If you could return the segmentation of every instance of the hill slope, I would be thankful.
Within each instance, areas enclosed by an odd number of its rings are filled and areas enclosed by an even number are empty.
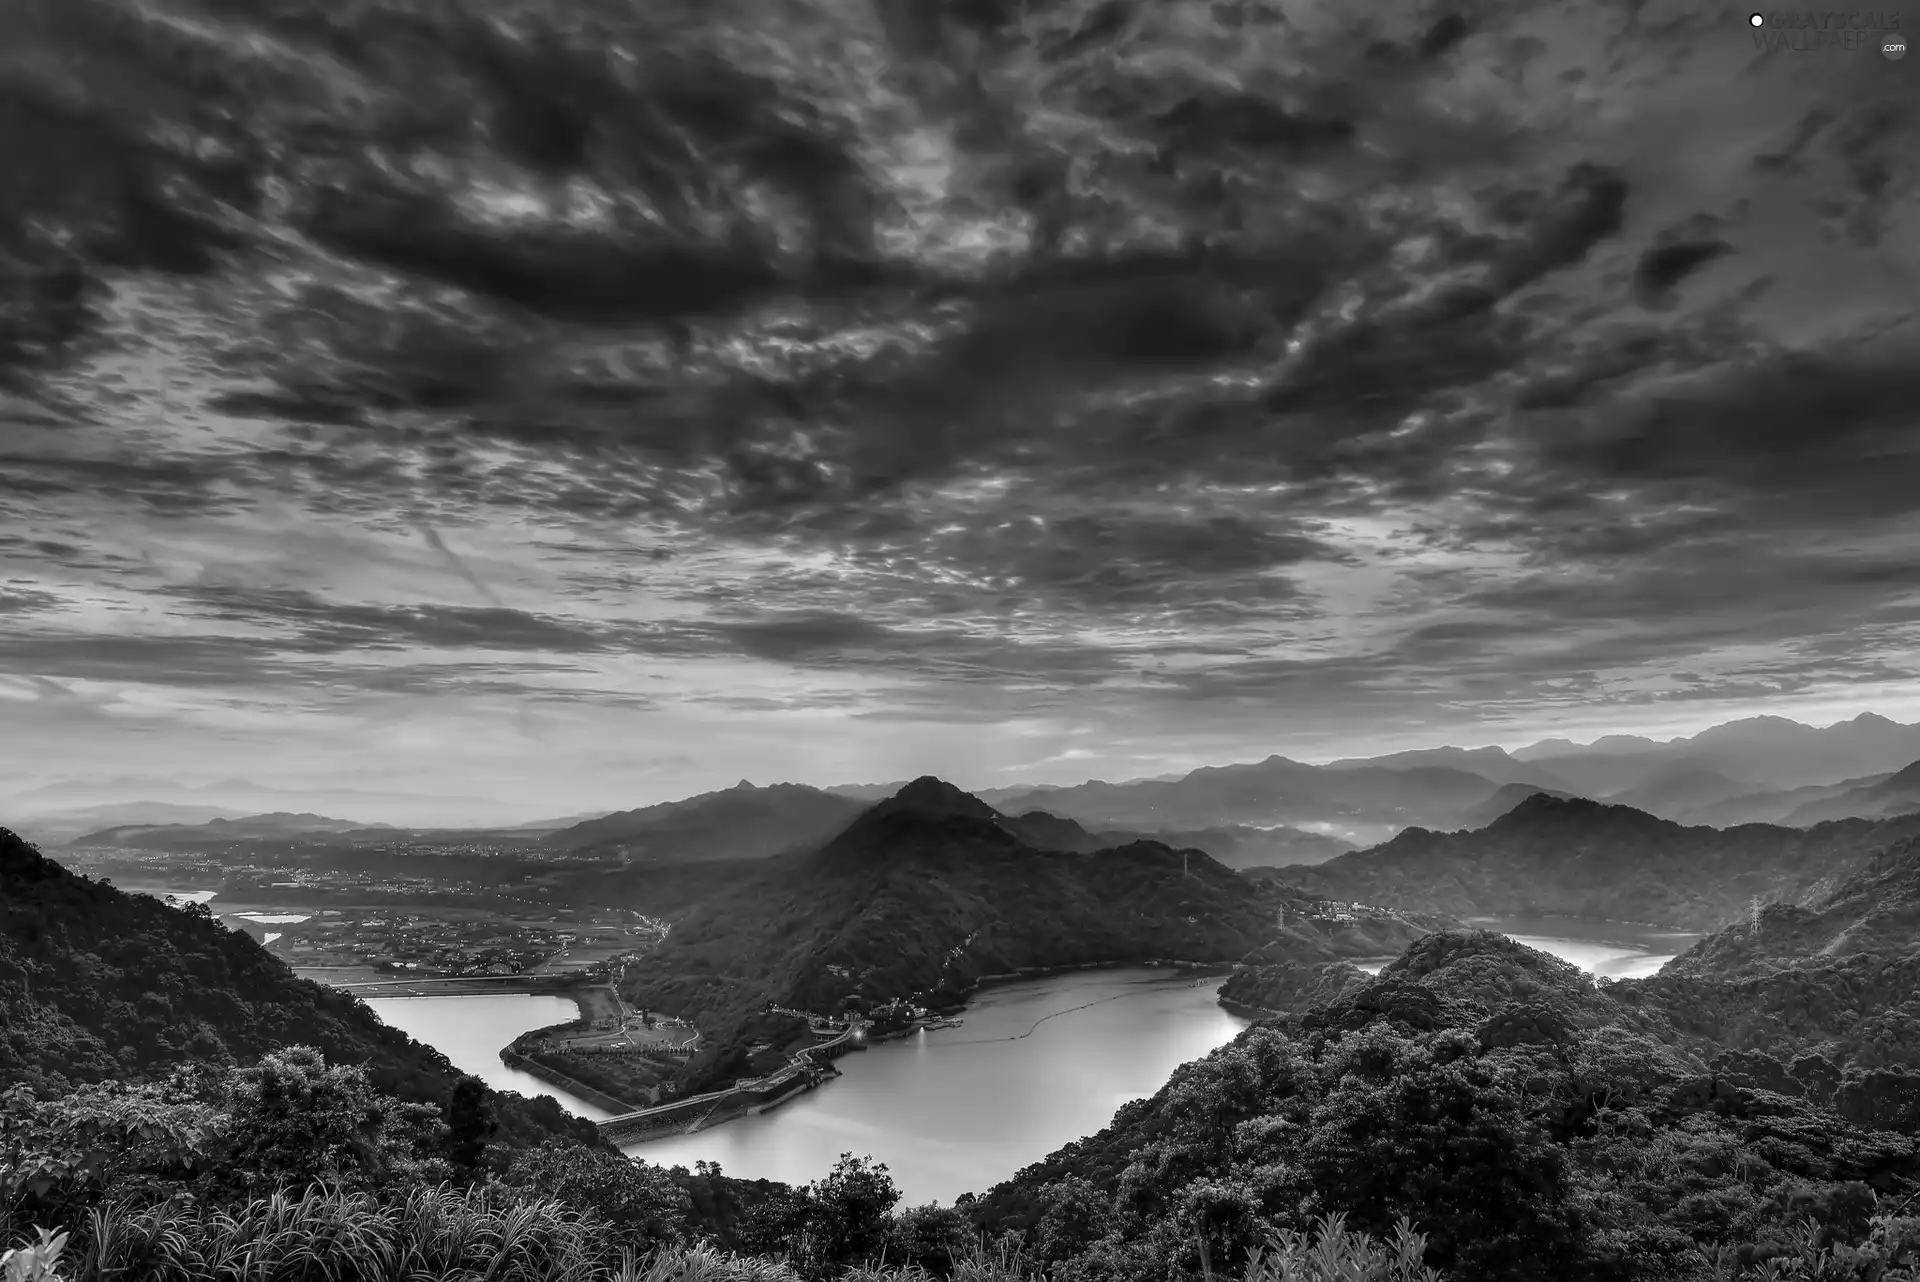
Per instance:
[[[921,779],[867,811],[835,838],[809,854],[763,861],[731,889],[703,901],[677,924],[664,944],[628,971],[627,995],[639,1004],[697,1015],[717,1032],[768,1002],[821,1011],[837,1009],[849,996],[872,1002],[915,996],[934,1004],[956,1002],[981,976],[1024,968],[1167,958],[1233,962],[1274,934],[1274,919],[1253,885],[1205,855],[1146,842],[1086,854],[1038,848],[1019,836],[1021,825],[939,780]]]
[[[1238,1258],[1296,1209],[1342,1211],[1356,1228],[1383,1234],[1404,1214],[1430,1235],[1425,1262],[1453,1277],[1503,1282],[1707,1278],[1693,1254],[1701,1244],[1758,1238],[1797,1216],[1795,1196],[1816,1203],[1856,1180],[1897,1201],[1913,1192],[1920,1169],[1912,1139],[1852,1125],[1819,1101],[1756,1090],[1714,1072],[1711,1046],[1677,1036],[1664,1011],[1636,982],[1601,985],[1566,963],[1487,932],[1429,934],[1370,980],[1337,965],[1294,969],[1264,993],[1294,1013],[1258,1023],[1212,1054],[1182,1067],[1156,1095],[1124,1105],[1105,1130],[1065,1146],[986,1193],[973,1212],[988,1229],[1020,1229],[1041,1265],[1089,1257],[1098,1267],[1069,1277],[1198,1277],[1197,1235],[1214,1260]]]
[[[1920,830],[1920,817],[1884,821],[1850,820],[1805,830],[1756,824],[1728,830],[1684,826],[1621,806],[1535,795],[1482,830],[1450,833],[1411,830],[1382,845],[1312,867],[1285,870],[1277,879],[1301,891],[1329,898],[1459,916],[1545,914],[1659,923],[1685,929],[1712,930],[1741,918],[1753,895],[1769,900],[1797,898],[1828,876],[1844,873],[1875,851]]]
[[[1036,789],[1001,803],[1011,809],[1039,808],[1095,826],[1114,828],[1200,829],[1229,824],[1329,824],[1335,827],[1400,827],[1412,824],[1456,826],[1462,815],[1494,794],[1497,785],[1477,774],[1447,766],[1418,765],[1392,769],[1363,764],[1320,767],[1273,756],[1261,762],[1199,768],[1176,780],[1142,780],[1120,785],[1097,781],[1070,787]]]
[[[1683,1034],[1730,1049],[1720,1068],[1769,1089],[1829,1102],[1859,1124],[1920,1131],[1920,936],[1920,839],[1909,838],[1875,855],[1853,874],[1824,883],[1803,906],[1771,905],[1744,922],[1707,937],[1643,984],[1648,1006],[1660,1008]]]
[[[1784,822],[1797,825],[1813,824],[1848,817],[1878,818],[1920,813],[1920,761],[1916,761],[1888,777],[1849,789],[1836,796],[1813,800],[1797,807],[1786,816]]]
[[[409,1099],[444,1103],[459,1074],[443,1055],[383,1023],[366,1005],[345,993],[299,978],[243,932],[227,929],[204,910],[170,908],[152,897],[130,894],[66,870],[5,828],[0,830],[0,1037],[0,1081],[56,1090],[69,1083],[147,1079],[186,1062],[248,1062],[291,1043],[315,1046],[333,1063],[367,1064],[376,1086]],[[528,1143],[559,1134],[592,1141],[594,1127],[563,1112],[551,1099],[500,1095],[496,1100],[508,1135]]]
[[[135,847],[151,850],[196,850],[238,841],[283,839],[311,834],[333,834],[385,830],[390,827],[308,813],[275,812],[234,818],[217,817],[198,824],[122,825],[91,832],[74,839],[70,844],[76,848]]]
[[[609,814],[572,825],[544,838],[547,845],[574,851],[622,850],[636,862],[653,863],[763,858],[817,844],[842,828],[864,809],[861,802],[802,785],[786,784],[758,787],[744,781],[734,788],[643,808]]]
[[[1465,814],[1467,828],[1478,829],[1490,825],[1535,795],[1543,795],[1562,800],[1575,799],[1575,794],[1553,789],[1543,789],[1520,783],[1503,785],[1482,804],[1473,808]]]

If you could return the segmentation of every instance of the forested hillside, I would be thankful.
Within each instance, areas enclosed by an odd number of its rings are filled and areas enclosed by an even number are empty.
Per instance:
[[[348,994],[298,977],[244,932],[227,928],[202,907],[176,908],[69,872],[8,830],[0,829],[0,1081],[54,1092],[87,1082],[157,1080],[182,1064],[243,1065],[290,1044],[316,1047],[331,1061],[365,1066],[375,1087],[411,1101],[444,1102],[461,1076],[443,1055],[381,1022],[366,1005]],[[546,1098],[501,1097],[495,1102],[508,1136],[526,1144],[557,1136],[597,1143],[595,1129]]]
[[[1403,1214],[1431,1236],[1425,1260],[1451,1278],[1485,1280],[1711,1279],[1773,1254],[1788,1255],[1803,1216],[1816,1223],[1810,1241],[1920,1241],[1920,1218],[1897,1219],[1920,1188],[1920,1149],[1913,1136],[1845,1121],[1824,1102],[1719,1074],[1632,982],[1599,984],[1567,964],[1489,933],[1430,934],[1371,981],[1245,1032],[1230,1045],[1184,1068],[1154,1097],[1124,1106],[1109,1127],[1038,1162],[978,1200],[975,1216],[988,1227],[1022,1229],[1056,1280],[1152,1279],[1198,1274],[1204,1259],[1234,1259],[1299,1217],[1339,1211],[1357,1228],[1384,1235]],[[1875,1211],[1896,1217],[1873,1229]]]

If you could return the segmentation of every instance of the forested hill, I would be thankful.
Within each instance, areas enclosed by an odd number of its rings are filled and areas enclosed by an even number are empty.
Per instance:
[[[387,1026],[357,998],[297,977],[245,932],[227,929],[203,907],[179,908],[70,872],[7,829],[0,829],[0,1081],[56,1091],[74,1083],[157,1078],[181,1063],[247,1064],[280,1047],[299,1044],[320,1049],[329,1062],[367,1065],[375,1085],[404,1099],[444,1104],[460,1074],[442,1054]],[[530,1144],[555,1135],[593,1141],[594,1127],[565,1113],[550,1099],[499,1095],[495,1101],[507,1139]]]
[[[1274,870],[1273,878],[1303,893],[1412,910],[1458,915],[1551,914],[1659,923],[1685,929],[1712,930],[1742,918],[1756,895],[1767,901],[1796,899],[1826,878],[1847,874],[1877,851],[1920,831],[1920,816],[1828,822],[1805,830],[1756,823],[1728,829],[1684,826],[1623,806],[1536,794],[1483,829],[1449,833],[1412,829],[1377,847],[1341,856],[1317,866]]]
[[[1032,967],[1169,958],[1234,962],[1274,934],[1274,915],[1259,903],[1258,888],[1204,854],[1146,842],[1085,854],[1039,849],[1016,836],[1016,826],[982,802],[936,780],[919,780],[865,813],[837,837],[807,855],[764,861],[730,890],[703,901],[629,977],[634,1001],[694,1015],[716,1027],[769,1001],[822,1011],[839,1008],[849,996],[872,1002],[917,995],[933,1002],[956,1001],[982,975]]]
[[[1816,1243],[1864,1238],[1877,1203],[1899,1234],[1920,1226],[1897,1209],[1920,1188],[1920,1149],[1849,1104],[1867,1085],[1859,1073],[1817,1095],[1729,1075],[1711,1046],[1680,1037],[1641,983],[1598,984],[1570,965],[1491,933],[1429,934],[1364,985],[1339,984],[1301,1015],[1256,1025],[1210,1056],[1182,1067],[1156,1096],[1124,1105],[1106,1130],[1066,1146],[985,1194],[973,1210],[989,1230],[1025,1229],[1028,1254],[1072,1282],[1199,1275],[1203,1247],[1214,1261],[1241,1258],[1279,1223],[1338,1210],[1353,1227],[1384,1235],[1405,1214],[1430,1236],[1425,1263],[1474,1282],[1635,1282],[1757,1275],[1711,1270],[1700,1255],[1730,1243],[1775,1243],[1811,1218]],[[1727,1266],[1787,1249],[1747,1245]]]
[[[1910,839],[1873,857],[1863,869],[1833,885],[1806,906],[1770,905],[1748,920],[1705,938],[1642,985],[1648,1006],[1663,1009],[1682,1033],[1711,1041],[1735,1053],[1720,1067],[1766,1088],[1828,1100],[1857,1121],[1909,1129],[1920,1128],[1920,895],[1920,841]]]

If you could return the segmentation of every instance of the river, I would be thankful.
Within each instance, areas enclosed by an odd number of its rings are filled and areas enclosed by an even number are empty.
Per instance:
[[[627,1153],[667,1166],[710,1159],[734,1176],[806,1183],[825,1174],[842,1151],[885,1161],[907,1204],[951,1201],[965,1191],[981,1192],[1066,1143],[1100,1130],[1124,1102],[1157,1092],[1177,1066],[1225,1044],[1247,1023],[1216,1005],[1219,978],[1196,982],[1168,970],[1124,969],[1077,972],[983,989],[964,1013],[964,1025],[883,1043],[835,1061],[844,1075],[767,1113],[725,1123],[707,1131],[626,1146]]]
[[[607,1117],[608,1113],[500,1060],[500,1051],[522,1033],[579,1018],[579,1004],[572,998],[550,995],[517,994],[489,994],[365,999],[384,1022],[441,1051],[458,1069],[477,1076],[496,1089],[528,1095],[550,1095],[571,1112],[597,1121]]]

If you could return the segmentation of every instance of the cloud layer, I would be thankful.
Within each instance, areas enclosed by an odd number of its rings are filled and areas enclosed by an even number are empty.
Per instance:
[[[464,796],[519,789],[532,812],[654,800],[744,776],[829,782],[937,772],[975,783],[1133,775],[1276,751],[1326,757],[1441,740],[1500,741],[1619,727],[1677,732],[1745,712],[1911,714],[1920,642],[1920,354],[1914,79],[1876,57],[1755,50],[1739,13],[1674,5],[1392,6],[1368,18],[1278,4],[1042,5],[1025,25],[975,25],[853,5],[761,40],[717,5],[652,38],[621,5],[587,6],[600,28],[540,37],[521,13],[411,65],[362,13],[322,46],[291,16],[252,41],[231,5],[90,2],[49,14],[116,13],[151,39],[184,42],[255,99],[205,129],[259,171],[257,199],[240,199],[149,138],[139,168],[186,211],[156,231],[135,201],[93,211],[72,172],[27,189],[92,248],[79,338],[41,350],[59,277],[27,238],[0,248],[39,272],[0,404],[0,714],[0,771],[24,783],[82,773],[380,782]]]

